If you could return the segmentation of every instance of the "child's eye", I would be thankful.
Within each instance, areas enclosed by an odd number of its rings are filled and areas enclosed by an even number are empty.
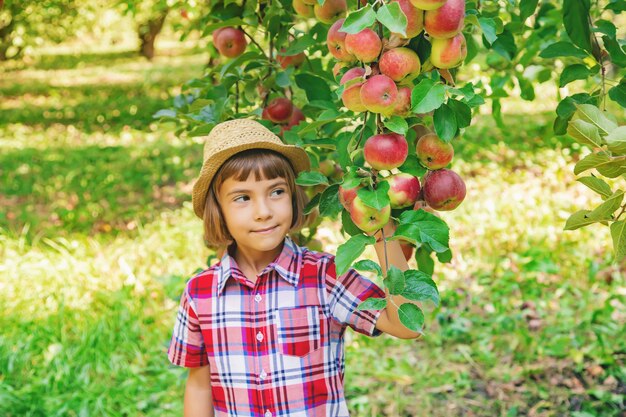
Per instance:
[[[276,189],[272,191],[272,194],[275,195],[280,195],[286,192],[284,189]]]
[[[249,200],[249,197],[244,195],[236,197],[233,201],[236,202],[241,202]]]

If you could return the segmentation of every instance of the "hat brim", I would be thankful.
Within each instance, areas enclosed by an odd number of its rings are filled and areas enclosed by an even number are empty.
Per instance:
[[[206,199],[209,187],[215,175],[224,162],[234,155],[240,152],[251,149],[265,149],[274,151],[286,157],[292,165],[296,175],[302,171],[306,171],[310,169],[310,164],[308,156],[302,148],[292,145],[276,144],[265,141],[253,142],[231,147],[217,153],[204,162],[199,175],[193,187],[192,194],[192,203],[195,214],[203,220]]]

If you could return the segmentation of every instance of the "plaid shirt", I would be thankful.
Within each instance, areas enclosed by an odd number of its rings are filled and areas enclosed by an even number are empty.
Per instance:
[[[213,402],[216,416],[301,417],[348,417],[343,386],[344,360],[344,333],[347,326],[366,335],[381,334],[375,327],[380,312],[355,310],[359,303],[370,297],[385,297],[384,291],[352,269],[337,278],[333,256],[299,247],[287,237],[281,253],[258,277],[255,284],[245,277],[228,251],[219,263],[191,279],[183,293],[168,353],[169,359],[173,364],[190,368],[210,365]]]

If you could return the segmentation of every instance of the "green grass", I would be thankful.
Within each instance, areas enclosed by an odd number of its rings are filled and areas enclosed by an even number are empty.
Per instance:
[[[212,253],[203,247],[200,221],[194,217],[189,202],[189,187],[201,162],[200,145],[152,122],[152,112],[167,106],[183,81],[201,74],[205,56],[193,54],[161,58],[153,65],[124,52],[113,55],[84,55],[68,59],[44,58],[33,68],[14,72],[0,83],[0,204],[0,395],[0,416],[148,416],[181,415],[185,371],[169,366],[165,355],[179,295],[187,279]],[[499,131],[489,116],[479,116],[456,146],[454,168],[466,178],[468,199],[456,211],[443,214],[451,229],[452,264],[438,266],[435,278],[441,291],[442,305],[428,313],[427,335],[420,341],[400,341],[387,336],[371,339],[348,332],[346,390],[352,415],[359,416],[622,416],[626,391],[626,282],[621,265],[612,266],[610,235],[603,225],[564,233],[563,224],[570,213],[599,203],[599,198],[576,182],[571,170],[581,151],[567,140],[550,136],[551,114],[539,113],[529,116],[521,106],[516,113],[504,115],[510,131]],[[342,241],[333,223],[325,223],[319,236],[330,252]]]

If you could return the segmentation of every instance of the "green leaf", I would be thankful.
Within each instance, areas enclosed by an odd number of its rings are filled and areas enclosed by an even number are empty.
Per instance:
[[[294,41],[290,43],[288,48],[283,52],[279,52],[278,55],[289,56],[296,55],[307,50],[311,46],[316,44],[315,39],[309,34],[301,36]]]
[[[434,111],[433,120],[435,131],[441,139],[447,142],[451,141],[455,137],[458,130],[457,121],[454,111],[446,104],[444,104]]]
[[[436,216],[423,210],[412,211],[412,210],[403,212],[400,217],[400,223],[391,239],[403,239],[416,244],[421,243],[429,244],[434,251],[439,252],[444,252],[449,249],[449,229],[446,223]]]
[[[295,76],[296,85],[305,91],[308,101],[318,100],[333,101],[331,91],[327,83],[323,78],[307,73],[300,73]]]
[[[610,218],[621,205],[624,195],[624,191],[618,190],[605,201],[593,210],[589,215],[590,217],[599,218]]]
[[[438,260],[442,263],[447,263],[451,262],[452,258],[452,252],[449,248],[447,251],[443,252],[437,252],[436,255]]]
[[[626,54],[623,48],[616,40],[609,37],[605,35],[602,38],[606,49],[609,53],[613,63],[620,67],[626,67]]]
[[[300,172],[296,180],[296,184],[303,186],[310,186],[320,184],[324,184],[328,185],[328,181],[327,177],[319,172],[315,171],[304,171]]]
[[[413,304],[407,303],[403,303],[398,310],[398,315],[401,322],[404,326],[413,331],[418,332],[422,335],[422,331],[424,322],[424,315],[421,309]]]
[[[587,122],[581,119],[577,119],[569,122],[567,130],[567,133],[580,143],[591,147],[592,149],[601,147],[602,141],[598,128],[593,124]]]
[[[575,230],[588,225],[603,221],[607,221],[611,219],[597,219],[589,217],[589,214],[592,212],[589,210],[581,210],[571,215],[569,218],[568,218],[564,227],[564,230]]]
[[[454,113],[454,117],[456,118],[456,123],[460,130],[461,129],[468,126],[472,123],[472,110],[469,105],[461,101],[453,99],[449,99],[447,105],[451,108]]]
[[[609,178],[615,178],[617,177],[626,171],[626,161],[619,158],[613,158],[604,153],[596,153],[588,155],[577,163],[574,168],[575,176],[587,170],[595,168],[600,174]]]
[[[577,80],[586,79],[588,76],[594,74],[583,64],[573,64],[564,68],[559,80],[559,87],[561,88],[571,82]]]
[[[605,8],[605,10],[609,10],[613,11],[618,14],[626,10],[626,0],[612,0]]]
[[[427,169],[420,164],[419,160],[415,154],[409,154],[406,159],[402,166],[398,168],[400,172],[407,173],[412,175],[416,177],[421,177],[426,173]]]
[[[492,45],[492,49],[500,55],[509,61],[512,61],[516,54],[518,49],[513,34],[510,30],[505,30],[500,34],[499,34],[498,38]]]
[[[362,260],[353,265],[354,270],[365,271],[369,271],[376,272],[378,277],[383,275],[381,267],[375,262],[370,260]]]
[[[420,271],[432,276],[434,272],[434,261],[430,255],[430,251],[426,249],[425,245],[416,249],[415,259],[416,259],[418,266]]]
[[[622,82],[620,84],[611,88],[608,92],[609,97],[614,101],[624,108],[626,108],[626,83]]]
[[[370,297],[358,305],[357,308],[359,310],[381,310],[387,307],[387,298],[380,298]]]
[[[376,13],[376,19],[391,31],[389,32],[400,34],[406,37],[407,20],[406,15],[402,11],[399,2],[393,2],[387,4],[385,3],[380,7]]]
[[[593,124],[597,126],[600,130],[600,135],[605,135],[609,133],[617,127],[616,123],[606,117],[604,113],[597,107],[591,104],[582,104],[577,106],[577,111],[576,116],[581,119],[585,121]]]
[[[611,38],[615,38],[617,34],[617,30],[615,26],[612,22],[605,20],[600,19],[595,21],[594,22],[595,26],[594,31],[595,32],[603,33]]]
[[[538,3],[538,0],[521,0],[520,3],[520,19],[522,22],[524,21],[529,17],[534,14],[535,11]]]
[[[318,193],[308,202],[304,209],[304,214],[307,215],[311,213],[316,207],[318,207],[321,197],[322,193]]]
[[[386,277],[383,282],[385,286],[389,291],[389,293],[393,295],[397,295],[401,294],[404,290],[405,284],[405,279],[403,271],[392,265],[388,269]]]
[[[394,116],[385,120],[384,125],[385,127],[395,133],[401,134],[405,136],[408,130],[408,125],[405,119],[398,116]],[[396,4],[398,3],[393,3]]]
[[[342,223],[343,231],[351,236],[364,233],[354,224],[352,220],[348,211],[344,209],[341,214],[341,219]]]
[[[373,25],[376,20],[376,13],[369,4],[364,7],[356,11],[349,14],[346,18],[341,28],[339,29],[341,32],[345,32],[349,34],[355,34]]]
[[[614,222],[610,226],[611,234],[613,242],[615,257],[615,261],[618,262],[622,260],[626,254],[626,221],[622,220]]]
[[[408,300],[419,301],[431,300],[438,307],[440,300],[440,296],[436,285],[431,276],[421,271],[412,270],[408,270],[404,272],[405,280],[405,285],[404,290],[401,295]]]
[[[445,86],[428,78],[424,78],[419,84],[415,86],[412,92],[411,97],[412,112],[418,114],[427,113],[438,108],[443,104],[445,97]]]
[[[599,194],[605,199],[611,196],[612,192],[610,186],[606,182],[599,178],[591,176],[587,177],[581,177],[576,180],[580,182],[585,185],[592,190]]]
[[[570,57],[582,58],[586,58],[588,54],[571,43],[565,41],[561,41],[552,44],[548,46],[541,51],[539,55],[542,58]]]
[[[574,44],[590,53],[592,52],[591,37],[591,31],[589,22],[590,2],[589,0],[564,0],[563,5],[563,22],[567,33]]]
[[[342,208],[338,195],[339,184],[333,184],[324,190],[321,196],[319,207],[320,215],[323,217],[329,217],[333,219],[341,212]]]
[[[482,31],[485,38],[489,44],[493,44],[497,38],[497,28],[495,20],[493,18],[481,17],[478,20]]]
[[[375,209],[379,210],[383,209],[391,203],[388,196],[389,182],[383,181],[379,182],[376,190],[372,190],[365,188],[360,188],[357,192],[357,196],[362,200],[364,204]]]
[[[605,138],[608,145],[608,149],[615,154],[622,155],[626,155],[626,126],[620,126],[610,132]]]
[[[349,269],[352,264],[363,252],[366,246],[374,244],[376,239],[372,236],[368,236],[361,234],[352,236],[348,241],[338,247],[335,262],[337,275],[342,275]]]

